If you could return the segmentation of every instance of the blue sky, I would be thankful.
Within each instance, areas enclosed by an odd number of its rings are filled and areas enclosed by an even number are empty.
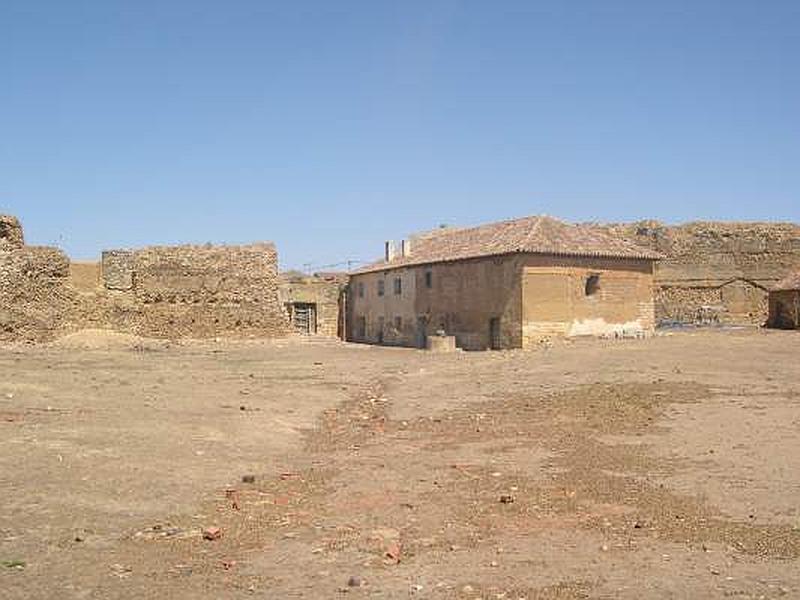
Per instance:
[[[22,217],[29,243],[61,245],[73,258],[95,258],[103,248],[179,243],[276,241],[284,267],[320,266],[380,256],[382,241],[441,224],[465,225],[542,212],[570,220],[800,220],[800,2],[793,1],[480,1],[250,2],[73,0],[48,2],[4,0],[0,5],[0,210]]]

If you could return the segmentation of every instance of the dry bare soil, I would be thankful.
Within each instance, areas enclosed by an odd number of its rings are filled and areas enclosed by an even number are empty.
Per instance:
[[[800,334],[746,330],[676,333],[647,340],[565,342],[536,350],[436,355],[414,350],[300,341],[171,344],[88,332],[47,346],[0,349],[0,595],[4,598],[452,598],[557,599],[596,598],[800,598]]]

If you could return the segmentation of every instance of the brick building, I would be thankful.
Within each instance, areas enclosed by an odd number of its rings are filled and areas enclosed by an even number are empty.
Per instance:
[[[439,333],[455,336],[457,345],[465,349],[509,348],[524,347],[550,336],[609,335],[645,335],[654,328],[653,271],[660,254],[586,225],[571,225],[547,216],[523,218],[465,229],[444,229],[403,240],[398,250],[388,241],[384,259],[352,273],[348,290],[348,340],[362,342],[424,347],[428,336]]]
[[[800,271],[791,274],[774,286],[769,292],[769,326],[776,328],[789,329],[800,329]]]

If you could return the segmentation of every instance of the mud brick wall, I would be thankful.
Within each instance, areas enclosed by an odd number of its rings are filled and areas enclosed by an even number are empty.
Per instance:
[[[103,283],[106,291],[104,303],[108,321],[117,329],[131,329],[140,335],[171,338],[192,337],[272,337],[285,335],[287,331],[286,319],[278,300],[277,252],[272,244],[256,244],[245,246],[193,246],[155,247],[132,251],[111,251],[103,253]]]
[[[51,340],[70,326],[74,318],[76,299],[75,293],[68,284],[70,266],[68,257],[58,249],[45,247],[7,247],[0,247],[0,341],[44,341]]]
[[[666,257],[657,264],[655,273],[656,291],[656,319],[660,322],[681,322],[688,323],[710,321],[734,324],[764,324],[768,317],[768,289],[790,272],[800,268],[800,225],[789,223],[738,223],[698,222],[675,226],[668,226],[656,221],[603,225],[605,230],[663,253]]]

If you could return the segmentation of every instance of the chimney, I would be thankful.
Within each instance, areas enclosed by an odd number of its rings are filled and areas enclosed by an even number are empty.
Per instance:
[[[411,239],[405,239],[401,241],[401,247],[400,252],[402,257],[406,258],[411,256]]]
[[[385,261],[390,262],[394,260],[396,256],[396,252],[395,245],[393,241],[385,241]]]

